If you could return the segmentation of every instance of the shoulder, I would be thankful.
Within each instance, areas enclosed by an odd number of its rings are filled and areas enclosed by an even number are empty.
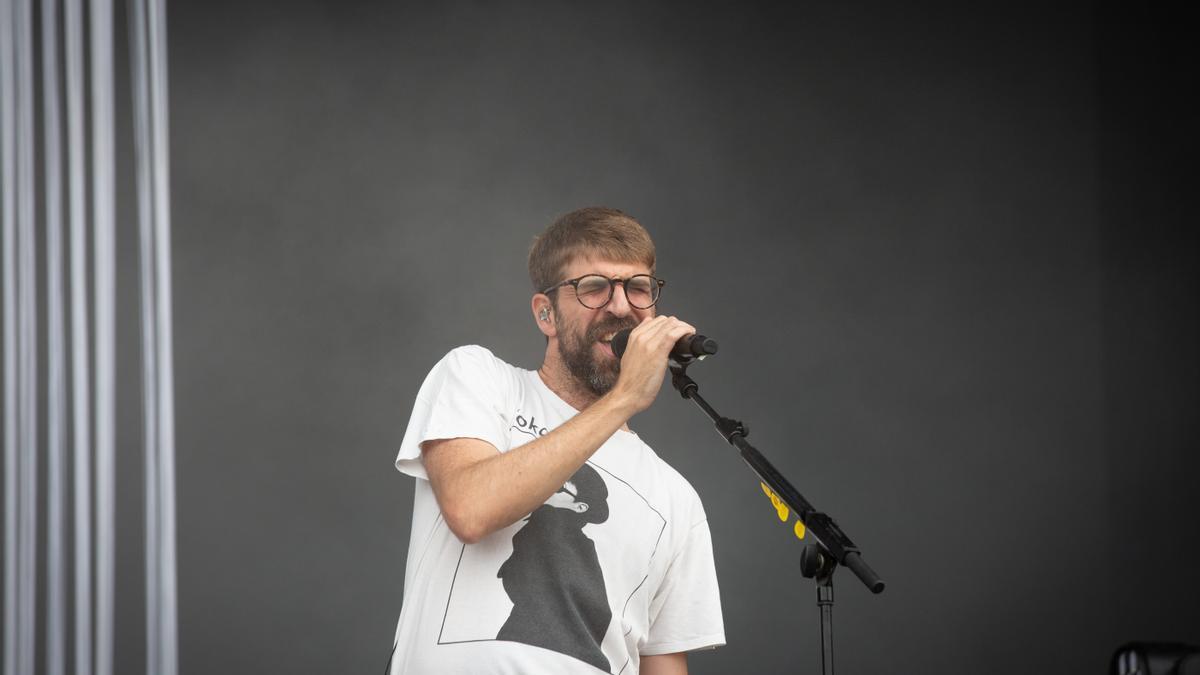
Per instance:
[[[487,348],[479,345],[463,345],[452,349],[442,358],[441,363],[459,367],[494,370],[509,369],[513,368]]]
[[[452,349],[440,360],[435,369],[447,369],[463,375],[474,375],[495,377],[504,376],[510,376],[519,370],[498,357],[488,348],[478,345],[464,345]]]
[[[454,348],[444,355],[430,371],[423,385],[421,398],[432,398],[444,392],[447,388],[454,390],[465,388],[482,388],[511,387],[516,381],[518,370],[493,354],[489,349],[478,345],[466,345]]]

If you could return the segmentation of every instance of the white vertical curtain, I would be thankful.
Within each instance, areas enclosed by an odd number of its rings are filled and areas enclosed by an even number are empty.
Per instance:
[[[23,437],[18,402],[20,395],[18,380],[18,338],[22,331],[18,326],[17,309],[18,282],[17,263],[16,119],[18,107],[16,92],[15,6],[13,0],[0,0],[0,223],[2,227],[3,249],[0,263],[3,291],[4,431],[5,478],[4,483],[4,632],[3,666],[5,675],[17,672],[24,642],[18,631],[20,604],[17,591],[21,571],[18,525],[23,509],[23,491],[18,477],[22,460]]]
[[[110,675],[114,670],[116,530],[115,504],[117,443],[116,314],[117,299],[115,256],[118,238],[125,230],[118,222],[113,0],[63,0],[0,0],[0,223],[2,227],[4,467],[4,596],[3,675],[49,674]],[[165,1],[128,0],[129,36],[140,268],[141,345],[146,564],[146,673],[173,675],[177,672],[173,371]],[[39,246],[45,284],[39,286]],[[69,529],[74,556],[67,559]],[[38,402],[45,400],[45,414],[39,417]]]
[[[57,0],[41,0],[41,67],[43,127],[42,161],[45,245],[46,359],[46,461],[46,567],[45,674],[63,675],[65,666],[65,579],[64,572],[65,526],[65,463],[64,450],[66,430],[65,405],[65,330],[64,326],[62,186],[59,45],[58,35],[59,11]]]
[[[129,12],[134,108],[134,132],[137,166],[142,321],[144,452],[146,508],[146,556],[147,672],[174,675],[177,671],[175,524],[173,364],[171,330],[169,193],[165,6],[161,0],[130,0]]]
[[[91,423],[90,371],[87,278],[87,218],[86,197],[84,69],[82,0],[65,0],[63,15],[64,52],[67,111],[67,175],[70,230],[70,333],[72,374],[71,400],[73,477],[74,587],[74,672],[78,675],[91,674],[92,636],[92,570],[90,553],[92,548]]]

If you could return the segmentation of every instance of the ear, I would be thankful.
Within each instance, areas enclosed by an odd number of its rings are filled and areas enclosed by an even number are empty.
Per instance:
[[[589,506],[587,503],[581,502],[577,502],[572,504],[570,508],[577,513],[582,514],[589,510]]]
[[[535,323],[541,332],[548,337],[555,337],[557,332],[554,317],[554,309],[550,299],[547,295],[539,293],[534,295],[531,301],[531,309],[534,317]]]

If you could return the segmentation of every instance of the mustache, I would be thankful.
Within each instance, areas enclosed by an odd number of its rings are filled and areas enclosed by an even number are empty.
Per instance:
[[[602,322],[590,328],[586,334],[589,342],[596,342],[604,335],[628,328],[631,329],[639,324],[630,318],[613,318]]]

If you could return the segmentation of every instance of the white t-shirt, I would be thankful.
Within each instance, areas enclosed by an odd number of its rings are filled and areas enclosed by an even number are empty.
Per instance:
[[[422,465],[419,444],[427,440],[463,437],[483,439],[504,453],[552,430],[578,412],[547,388],[536,372],[512,367],[478,345],[455,348],[434,367],[421,387],[395,464],[399,470],[417,479],[402,606],[389,673],[395,674],[487,673],[525,675],[604,672],[629,675],[639,672],[639,655],[665,654],[720,646],[725,640],[709,530],[700,498],[686,480],[657,456],[636,434],[618,430],[562,488],[529,516],[471,546],[459,541],[444,522]]]

